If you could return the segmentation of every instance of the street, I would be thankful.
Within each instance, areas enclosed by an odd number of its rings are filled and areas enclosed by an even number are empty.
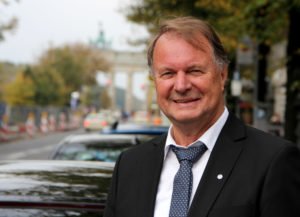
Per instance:
[[[69,135],[83,132],[82,128],[77,130],[61,132],[57,132],[49,134],[44,134],[46,135],[41,134],[33,138],[20,139],[12,141],[5,143],[0,143],[0,160],[14,160],[23,159],[32,160],[43,159],[47,159],[50,154],[53,151],[60,140]]]

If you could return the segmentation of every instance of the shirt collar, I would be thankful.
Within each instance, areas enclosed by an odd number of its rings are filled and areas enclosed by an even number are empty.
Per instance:
[[[222,114],[214,124],[199,138],[194,142],[192,144],[188,145],[188,147],[195,146],[200,143],[195,143],[198,141],[200,141],[205,144],[210,152],[211,152],[222,129],[229,115],[228,109],[225,107],[223,112]],[[171,145],[179,146],[175,141],[171,133],[172,125],[171,125],[168,131],[164,152],[164,159],[165,159]]]

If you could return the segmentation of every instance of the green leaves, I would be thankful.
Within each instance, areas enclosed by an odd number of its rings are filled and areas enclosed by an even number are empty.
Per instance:
[[[268,0],[254,0],[250,1],[230,0],[216,0],[212,1],[208,0],[141,0],[139,4],[133,5],[129,7],[126,13],[129,20],[142,24],[145,24],[148,28],[149,32],[154,32],[154,27],[158,25],[159,20],[167,17],[183,15],[186,16],[195,16],[209,21],[216,29],[222,37],[225,45],[229,50],[235,51],[237,43],[242,36],[247,35],[258,42],[265,42],[269,44],[285,39],[288,25],[288,11],[291,6],[300,2],[300,0],[280,0],[276,1]]]
[[[31,79],[25,76],[24,73],[20,72],[21,73],[18,73],[14,81],[4,86],[4,90],[5,94],[3,96],[4,100],[10,105],[33,105],[34,103],[34,85]]]
[[[66,45],[62,47],[50,48],[43,53],[36,64],[21,70],[17,75],[13,81],[9,83],[3,91],[3,96],[5,96],[5,101],[12,105],[32,105],[32,104],[44,106],[49,105],[69,105],[70,96],[73,91],[80,91],[83,85],[94,85],[96,82],[96,74],[98,70],[104,71],[108,71],[110,66],[102,55],[101,51],[82,44],[74,44],[72,45]]]

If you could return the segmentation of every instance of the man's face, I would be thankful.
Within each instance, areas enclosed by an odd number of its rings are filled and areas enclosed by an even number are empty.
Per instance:
[[[222,70],[218,68],[213,59],[213,52],[211,47],[208,42],[204,37],[199,35],[201,50],[194,47],[179,36],[173,33],[165,33],[157,41],[153,55],[153,65],[154,81],[156,89],[158,103],[161,109],[174,125],[179,124],[189,124],[202,123],[203,126],[208,126],[214,123],[224,109],[224,102],[223,93],[227,75],[227,70],[225,66]]]

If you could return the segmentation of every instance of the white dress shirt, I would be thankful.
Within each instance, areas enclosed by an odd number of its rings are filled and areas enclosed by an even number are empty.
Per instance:
[[[175,154],[169,150],[171,144],[172,145],[179,146],[175,142],[172,136],[171,131],[172,125],[168,132],[165,148],[164,156],[164,161],[157,192],[156,199],[154,214],[154,217],[168,217],[170,207],[173,188],[173,180],[180,166]],[[224,111],[218,120],[196,141],[200,141],[206,145],[208,149],[201,157],[198,161],[194,163],[192,170],[193,174],[193,185],[191,194],[190,205],[195,193],[198,185],[200,181],[205,168],[209,158],[212,150],[221,131],[228,117],[228,111],[226,107],[225,107]],[[188,147],[195,145],[196,140],[193,144],[188,145]]]

